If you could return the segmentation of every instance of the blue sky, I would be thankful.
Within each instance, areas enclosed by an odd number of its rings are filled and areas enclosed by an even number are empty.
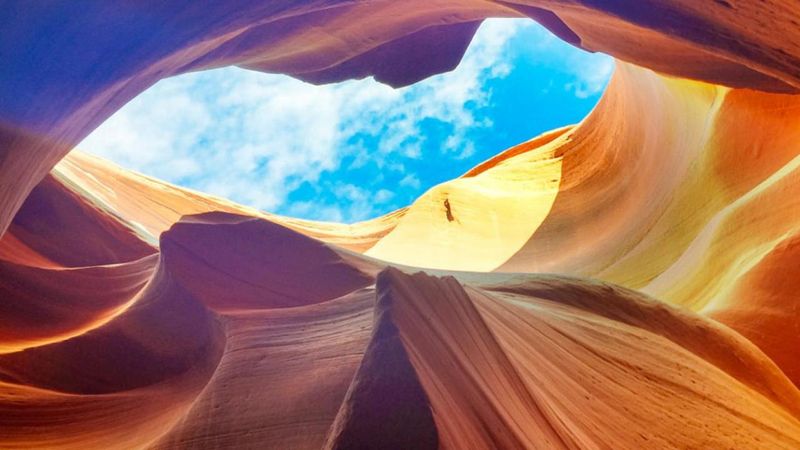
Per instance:
[[[587,53],[563,43],[534,21],[519,19],[496,19],[483,22],[458,69],[397,90],[368,79],[316,87],[284,76],[259,73],[232,67],[188,74],[161,81],[123,107],[76,147],[126,167],[173,183],[220,196],[273,213],[318,220],[352,222],[371,218],[409,204],[431,186],[458,176],[475,165],[505,149],[553,128],[578,122],[594,107],[613,69],[613,60],[605,55]]]

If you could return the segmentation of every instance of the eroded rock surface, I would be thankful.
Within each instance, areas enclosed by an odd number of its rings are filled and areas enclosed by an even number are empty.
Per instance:
[[[793,1],[562,1],[488,2],[440,0],[429,2],[139,2],[111,7],[100,2],[8,2],[0,8],[0,390],[0,447],[5,448],[800,448],[800,285],[800,24],[800,7]],[[311,222],[272,215],[145,177],[70,149],[129,99],[160,79],[184,72],[234,64],[320,83],[369,76],[398,87],[454,67],[484,17],[525,17],[536,19],[571,44],[617,57],[617,70],[597,108],[580,124],[551,131],[499,154],[460,177],[433,188],[405,209],[354,225]]]

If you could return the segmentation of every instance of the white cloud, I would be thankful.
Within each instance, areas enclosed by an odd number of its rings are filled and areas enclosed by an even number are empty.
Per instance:
[[[367,219],[374,216],[376,211],[376,206],[384,205],[394,197],[394,192],[384,189],[380,189],[374,193],[356,185],[344,183],[337,183],[329,188],[339,201],[335,204],[320,204],[316,202],[306,201],[292,202],[287,209],[287,213],[294,216],[308,216],[313,214],[317,220],[340,222],[344,221],[351,222]]]
[[[412,174],[407,174],[404,178],[400,180],[399,184],[400,186],[409,187],[416,189],[420,188],[421,184],[419,178]]]
[[[394,193],[392,191],[385,189],[380,189],[375,193],[374,198],[374,202],[378,204],[384,204],[391,200],[394,196]]]
[[[586,98],[598,94],[605,88],[606,84],[614,69],[614,61],[610,58],[594,58],[592,59],[586,59],[580,64],[576,65],[576,80],[565,85],[566,90],[573,92],[576,97],[581,98]]]
[[[581,99],[596,95],[602,92],[614,69],[614,59],[604,54],[578,51],[573,51],[570,45],[560,40],[542,26],[525,26],[522,33],[518,33],[514,38],[521,49],[521,53],[535,64],[548,70],[556,70],[568,75],[569,81],[563,85],[564,89]],[[552,81],[547,86],[542,86],[542,92],[548,92],[553,88]]]

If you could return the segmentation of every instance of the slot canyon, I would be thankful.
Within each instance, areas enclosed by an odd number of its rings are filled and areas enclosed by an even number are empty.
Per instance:
[[[264,449],[800,449],[800,3],[789,0],[416,0],[44,1],[0,1],[0,448],[95,449]],[[615,71],[595,108],[579,123],[548,131],[500,152],[456,178],[433,186],[404,208],[353,224],[307,220],[271,213],[146,176],[80,151],[76,146],[128,102],[160,80],[187,73],[235,66],[321,85],[369,77],[397,89],[456,68],[481,22],[488,18],[532,19],[572,46],[614,57]]]

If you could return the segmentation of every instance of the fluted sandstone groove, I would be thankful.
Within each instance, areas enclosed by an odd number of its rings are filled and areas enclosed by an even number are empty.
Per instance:
[[[0,7],[0,363],[0,448],[348,448],[361,445],[405,448],[800,448],[800,298],[797,293],[800,276],[800,6],[787,0],[490,1],[364,2],[145,1],[127,5],[9,2]],[[484,17],[527,17],[538,20],[570,44],[617,57],[617,69],[599,104],[581,123],[551,131],[499,154],[456,179],[433,187],[408,207],[356,225],[318,223],[269,214],[143,176],[70,149],[127,101],[163,77],[232,64],[321,83],[368,76],[398,87],[455,67]]]

